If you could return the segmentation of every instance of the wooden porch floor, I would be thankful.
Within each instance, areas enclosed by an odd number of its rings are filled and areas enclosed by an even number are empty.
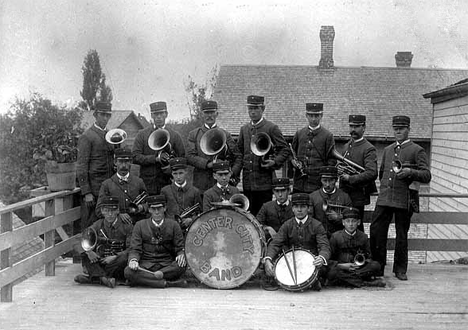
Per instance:
[[[216,290],[192,283],[191,287],[186,289],[175,288],[163,289],[133,288],[122,286],[112,289],[101,286],[80,285],[73,282],[73,277],[81,271],[82,266],[66,261],[57,263],[56,277],[45,277],[43,271],[13,288],[13,303],[0,303],[0,329],[154,329],[357,329],[468,329],[468,266],[431,264],[425,265],[410,264],[407,283],[399,281],[389,274],[385,277],[387,288],[350,289],[340,288],[325,288],[320,292],[309,291],[301,293],[282,291],[269,292],[261,289],[256,282],[249,282],[236,290]]]

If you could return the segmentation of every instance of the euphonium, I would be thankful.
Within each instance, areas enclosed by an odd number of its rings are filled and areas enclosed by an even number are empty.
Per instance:
[[[108,131],[105,136],[105,139],[108,143],[113,144],[120,144],[124,142],[127,138],[127,134],[124,130],[117,128],[116,128]]]
[[[225,150],[226,146],[226,136],[223,130],[217,128],[213,128],[204,133],[200,140],[200,148],[203,153],[208,156],[215,156],[212,162],[216,162],[218,155]]]
[[[238,193],[239,194],[234,194],[229,200],[229,202],[233,204],[237,204],[238,206],[246,211],[249,209],[250,205],[250,203],[248,199],[245,195]]]

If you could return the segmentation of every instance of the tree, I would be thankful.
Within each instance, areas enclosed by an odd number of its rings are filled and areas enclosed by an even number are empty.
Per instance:
[[[190,112],[191,119],[198,121],[202,119],[201,114],[202,116],[201,106],[202,102],[208,99],[210,99],[216,85],[217,74],[218,72],[218,68],[216,65],[209,73],[206,81],[201,85],[196,83],[190,75],[188,76],[188,80],[185,84],[185,90],[189,95],[189,100],[188,104]]]
[[[44,162],[34,155],[40,149],[47,148],[51,149],[59,142],[57,137],[68,135],[72,132],[77,135],[83,131],[80,127],[81,119],[81,113],[77,110],[71,110],[55,105],[49,100],[36,93],[31,95],[29,100],[17,99],[12,105],[8,113],[0,115],[0,199],[7,204],[17,202],[29,198],[29,189],[46,185],[46,177],[44,169]]]
[[[83,88],[80,94],[83,99],[78,106],[84,109],[91,109],[97,101],[111,102],[113,98],[111,88],[106,83],[106,76],[102,72],[99,55],[96,50],[89,50],[86,56],[82,67],[83,81]]]

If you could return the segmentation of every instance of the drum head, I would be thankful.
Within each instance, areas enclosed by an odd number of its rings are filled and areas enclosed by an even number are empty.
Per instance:
[[[251,214],[239,209],[222,208],[208,211],[199,216],[192,224],[189,229],[186,237],[185,250],[187,262],[196,278],[208,286],[219,289],[228,289],[238,287],[251,277],[259,265],[264,252],[264,242],[263,233],[258,222]]]
[[[275,277],[280,285],[287,289],[292,289],[296,286],[298,290],[305,289],[314,278],[316,274],[316,267],[313,265],[314,257],[311,253],[305,250],[295,249],[293,258],[293,251],[289,250],[278,259],[275,266]]]

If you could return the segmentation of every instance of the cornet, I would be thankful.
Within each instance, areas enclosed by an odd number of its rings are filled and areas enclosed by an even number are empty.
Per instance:
[[[139,207],[138,206],[143,203],[148,195],[145,191],[141,193],[128,205],[129,213],[130,214],[134,214],[139,213],[138,211]]]
[[[124,142],[127,138],[127,134],[124,130],[117,128],[116,128],[108,131],[105,136],[105,139],[108,143],[113,144],[120,144]]]
[[[360,251],[358,251],[355,256],[353,261],[356,266],[359,267],[363,266],[366,262],[366,258],[365,254]]]
[[[329,211],[331,209],[339,209],[341,214],[342,211],[340,210],[345,209],[350,207],[348,206],[346,206],[334,204],[329,203],[328,201],[324,199],[323,202],[322,206],[322,210],[325,212]]]
[[[251,140],[250,147],[253,154],[257,156],[262,157],[262,163],[264,163],[266,159],[267,155],[271,150],[273,146],[273,144],[270,137],[267,133],[261,132],[253,136]]]
[[[203,153],[208,156],[214,156],[213,162],[217,162],[217,158],[226,148],[226,135],[221,129],[217,128],[213,128],[204,133],[200,140],[200,148]]]
[[[180,224],[182,224],[182,220],[186,218],[188,218],[195,214],[200,213],[201,209],[200,203],[198,203],[194,205],[183,210],[180,215],[174,215],[175,220]]]
[[[168,161],[171,156],[173,152],[170,142],[170,133],[165,129],[158,129],[151,133],[148,139],[148,146],[153,150],[157,151],[156,161],[162,164],[162,169],[169,168],[169,161]]]

